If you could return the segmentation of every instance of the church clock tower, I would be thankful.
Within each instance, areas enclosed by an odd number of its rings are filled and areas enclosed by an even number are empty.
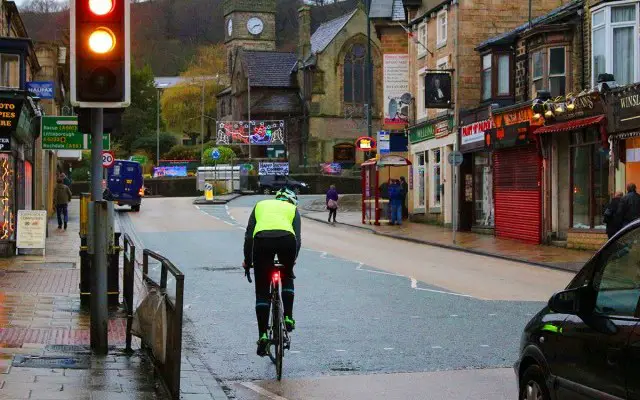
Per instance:
[[[223,4],[224,18],[225,43],[227,50],[227,59],[229,71],[233,68],[236,53],[239,48],[250,50],[276,51],[275,15],[276,16],[276,0],[225,0]]]

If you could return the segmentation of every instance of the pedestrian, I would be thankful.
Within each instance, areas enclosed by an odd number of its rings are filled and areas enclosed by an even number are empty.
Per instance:
[[[616,215],[619,222],[618,230],[621,229],[627,225],[640,217],[640,195],[636,191],[636,185],[630,182],[627,186],[627,194],[622,197],[619,203]]]
[[[623,196],[623,192],[616,192],[610,203],[607,206],[603,214],[603,219],[606,225],[606,230],[608,238],[611,238],[620,228],[620,222],[618,218],[617,212],[619,207],[620,202]]]
[[[408,205],[407,201],[408,191],[409,189],[408,184],[404,176],[401,176],[400,179],[401,186],[403,194],[402,205],[402,218],[407,220],[408,216]]]
[[[326,194],[326,205],[329,212],[328,222],[330,223],[333,216],[333,224],[337,223],[336,222],[336,218],[338,206],[339,195],[336,189],[335,185],[330,185],[330,187]]]
[[[403,199],[402,188],[399,180],[393,180],[389,186],[389,197],[391,209],[391,216],[390,221],[391,225],[402,225],[402,201]]]
[[[68,229],[67,228],[68,220],[68,204],[71,200],[72,196],[72,192],[68,186],[64,184],[62,176],[57,179],[57,184],[54,191],[54,196],[55,206],[57,214],[58,225],[58,229],[62,229],[64,225],[64,230]]]

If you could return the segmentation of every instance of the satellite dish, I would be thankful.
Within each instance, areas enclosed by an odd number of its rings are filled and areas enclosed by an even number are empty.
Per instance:
[[[409,93],[404,93],[401,97],[401,101],[404,103],[411,103],[412,99],[412,95]]]

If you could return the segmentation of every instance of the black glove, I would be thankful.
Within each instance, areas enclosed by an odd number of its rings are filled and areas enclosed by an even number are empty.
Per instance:
[[[243,262],[243,267],[245,270],[245,275],[250,284],[251,283],[252,283],[251,275],[250,273],[251,265],[246,263],[247,262]]]

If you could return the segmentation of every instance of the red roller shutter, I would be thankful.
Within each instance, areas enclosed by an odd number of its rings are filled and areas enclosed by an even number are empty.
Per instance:
[[[495,213],[495,228],[496,236],[506,238],[516,239],[540,244],[541,234],[541,161],[535,146],[524,147],[494,151],[494,191]]]

